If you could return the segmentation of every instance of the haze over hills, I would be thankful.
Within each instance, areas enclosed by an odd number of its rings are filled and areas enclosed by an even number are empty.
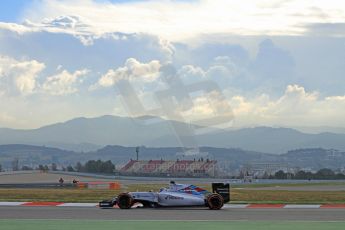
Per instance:
[[[216,159],[219,167],[228,170],[237,170],[247,164],[276,163],[293,167],[307,168],[315,170],[323,168],[340,169],[344,167],[345,161],[345,152],[317,148],[311,149],[302,149],[290,151],[281,155],[264,153],[244,150],[236,148],[226,148],[200,147],[201,154],[188,156],[181,154],[183,150],[179,147],[157,148],[150,148],[141,146],[140,149],[139,159],[144,160],[158,159],[167,160],[200,159],[202,156],[204,160],[211,159]],[[0,145],[0,162],[4,170],[11,169],[13,160],[18,158],[20,167],[24,165],[35,168],[40,164],[49,165],[55,163],[61,166],[76,165],[77,162],[85,162],[89,160],[96,160],[100,159],[105,161],[110,160],[117,165],[117,170],[131,159],[135,159],[136,155],[135,151],[136,147],[112,146],[106,146],[95,151],[81,153],[81,152],[68,151],[55,148],[41,146],[21,145],[15,145]]]
[[[76,118],[63,123],[59,123],[42,127],[37,129],[27,130],[22,130],[3,128],[0,129],[0,144],[19,144],[42,145],[77,151],[93,151],[107,145],[135,146],[164,147],[180,147],[181,145],[172,127],[183,128],[186,124],[176,121],[169,121],[155,117],[149,117],[133,118],[113,116],[103,116],[95,118]],[[247,150],[277,154],[281,154],[293,149],[304,148],[332,148],[340,150],[345,150],[345,134],[333,133],[323,133],[315,134],[303,133],[294,129],[284,128],[257,127],[253,128],[246,128],[235,130],[219,130],[212,132],[196,135],[195,138],[199,146],[204,146],[224,148],[239,148]]]
[[[55,148],[40,146],[14,144],[12,145],[0,145],[0,163],[6,168],[10,168],[12,162],[15,158],[19,159],[20,164],[34,167],[40,164],[48,164],[55,163],[66,166],[69,165],[74,165],[78,162],[85,162],[89,160],[110,160],[118,165],[124,164],[136,157],[136,147],[112,146],[106,146],[95,151],[81,153],[81,152],[68,151]],[[225,163],[226,162],[234,168],[238,168],[242,164],[249,161],[269,161],[274,160],[278,157],[275,155],[237,149],[227,149],[207,147],[202,147],[200,150],[203,154],[190,156],[189,159],[204,157],[205,161],[207,158],[216,159],[221,163]],[[189,156],[184,156],[182,154],[183,150],[179,147],[159,148],[150,148],[142,146],[140,148],[140,159],[146,160],[155,159],[173,160],[180,159],[185,159]]]

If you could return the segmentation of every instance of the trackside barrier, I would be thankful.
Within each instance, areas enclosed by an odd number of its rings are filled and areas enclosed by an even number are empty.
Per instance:
[[[87,189],[85,188],[94,189],[106,189],[117,190],[121,188],[121,187],[120,183],[116,182],[80,182],[75,184],[71,183],[61,183],[63,184],[57,183],[34,183],[8,184],[0,184],[0,188],[4,189],[17,188],[44,188],[51,189],[74,188]]]
[[[79,182],[78,184],[77,182],[77,187],[81,189],[87,189],[85,188],[92,189],[106,189],[115,190],[119,190],[121,187],[120,183],[116,182]]]
[[[54,189],[59,188],[71,188],[75,187],[75,185],[71,183],[62,183],[64,184],[56,183],[11,183],[9,184],[0,184],[0,188],[48,188],[46,189],[50,188]]]
[[[87,188],[87,183],[83,183],[79,182],[77,185],[77,187],[82,189]]]

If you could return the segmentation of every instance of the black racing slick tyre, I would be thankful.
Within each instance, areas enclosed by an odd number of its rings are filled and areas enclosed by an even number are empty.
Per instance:
[[[222,208],[224,204],[224,200],[222,196],[219,194],[215,193],[208,195],[206,202],[207,200],[207,207],[208,205],[209,209],[214,210],[218,210]]]
[[[134,202],[134,201],[131,195],[127,193],[122,193],[118,195],[117,200],[117,204],[120,209],[127,209],[131,208]]]

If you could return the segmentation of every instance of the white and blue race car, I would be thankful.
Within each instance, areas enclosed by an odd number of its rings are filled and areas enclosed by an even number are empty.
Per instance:
[[[162,207],[172,207],[195,206],[203,206],[213,210],[218,210],[222,208],[225,203],[229,202],[230,196],[229,184],[221,183],[212,183],[212,193],[206,190],[196,186],[188,184],[177,184],[171,180],[169,187],[163,188],[158,192],[135,192],[121,193],[116,197],[111,200],[106,200],[99,202],[99,207],[103,208],[106,207],[112,207],[116,205],[121,209],[130,209],[133,205],[138,203],[142,204],[142,207],[149,207],[153,208]]]

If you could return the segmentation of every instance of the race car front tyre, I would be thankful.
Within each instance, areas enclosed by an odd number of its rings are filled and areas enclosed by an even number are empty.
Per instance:
[[[120,209],[127,209],[131,208],[134,202],[134,201],[131,195],[127,193],[122,193],[118,195],[117,200],[117,205],[118,205]]]
[[[218,210],[222,208],[224,204],[224,200],[222,196],[219,194],[215,193],[208,195],[206,202],[207,200],[207,207],[208,205],[209,209],[214,210]]]

